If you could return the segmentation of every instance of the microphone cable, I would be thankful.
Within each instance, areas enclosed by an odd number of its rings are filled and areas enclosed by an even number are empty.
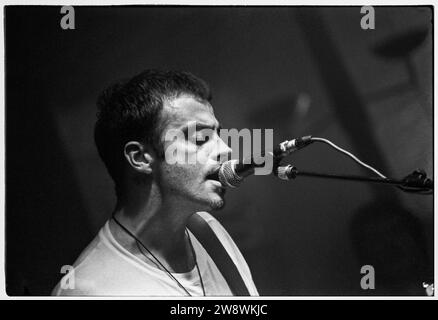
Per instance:
[[[310,140],[327,144],[333,148],[337,151],[345,155],[346,155],[352,159],[360,165],[373,172],[383,179],[387,179],[387,177],[381,173],[376,169],[360,160],[356,156],[342,148],[338,146],[329,140],[324,138],[314,137],[313,136]]]

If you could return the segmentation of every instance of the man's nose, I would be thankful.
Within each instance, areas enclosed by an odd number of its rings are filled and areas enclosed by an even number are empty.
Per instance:
[[[231,159],[232,149],[220,138],[219,137],[217,143],[216,156],[216,160],[221,163],[227,161]]]

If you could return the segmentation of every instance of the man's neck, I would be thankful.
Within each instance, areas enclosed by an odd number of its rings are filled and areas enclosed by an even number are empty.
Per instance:
[[[137,246],[136,239],[143,245],[171,271],[178,272],[186,272],[190,270],[194,267],[194,258],[191,253],[190,245],[187,238],[186,227],[188,219],[194,212],[177,204],[173,205],[170,201],[165,201],[152,190],[147,197],[131,197],[118,204],[114,213],[114,217],[135,236],[135,239],[119,226],[115,224],[110,224],[111,230],[118,241],[126,248],[130,251],[135,254],[135,247]]]

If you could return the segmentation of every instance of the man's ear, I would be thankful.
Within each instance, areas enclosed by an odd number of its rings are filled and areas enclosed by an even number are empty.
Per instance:
[[[125,144],[124,151],[124,155],[129,164],[135,171],[148,174],[152,174],[152,164],[154,159],[152,155],[148,151],[143,144],[137,141],[130,141]]]

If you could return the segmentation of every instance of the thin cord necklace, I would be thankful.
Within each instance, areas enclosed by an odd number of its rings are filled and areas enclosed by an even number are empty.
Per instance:
[[[189,292],[172,274],[159,260],[138,238],[117,220],[113,214],[112,218],[124,231],[136,241],[137,248],[138,248],[141,254],[150,260],[159,268],[157,264],[152,260],[141,250],[140,245],[147,251],[166,272],[184,291],[188,296],[193,296]],[[186,228],[185,231],[188,237],[188,238],[195,264],[199,277],[204,297],[205,295],[205,289],[203,281],[197,261],[196,254],[190,236]]]

